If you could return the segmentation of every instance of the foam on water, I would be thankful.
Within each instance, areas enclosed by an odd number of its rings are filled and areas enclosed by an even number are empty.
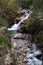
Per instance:
[[[34,52],[32,53],[27,53],[27,58],[28,60],[27,65],[42,65],[42,61],[36,58],[36,56],[42,54],[40,50],[38,50],[36,44],[32,44],[32,49],[33,47],[32,52],[34,49]]]
[[[18,26],[18,24],[14,24],[11,28],[8,28],[8,30],[17,30]]]

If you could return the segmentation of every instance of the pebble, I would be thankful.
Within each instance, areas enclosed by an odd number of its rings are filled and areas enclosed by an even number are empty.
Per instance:
[[[17,44],[15,42],[12,44],[12,48],[17,48]]]
[[[27,62],[27,58],[25,58],[24,57],[23,62]]]

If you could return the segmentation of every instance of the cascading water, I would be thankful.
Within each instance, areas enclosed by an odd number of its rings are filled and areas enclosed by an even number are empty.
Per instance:
[[[25,13],[24,17],[20,20],[18,24],[15,23],[11,28],[8,28],[8,30],[18,30],[19,25],[23,22],[29,18],[30,14],[30,12],[29,14],[27,9],[25,12]]]
[[[42,54],[40,50],[38,50],[36,44],[32,44],[32,47],[31,45],[32,50],[30,50],[34,52],[31,53],[27,53],[28,62],[27,65],[38,65],[42,65],[42,61],[36,58],[37,55],[41,55]],[[35,63],[36,64],[34,64],[34,63]]]

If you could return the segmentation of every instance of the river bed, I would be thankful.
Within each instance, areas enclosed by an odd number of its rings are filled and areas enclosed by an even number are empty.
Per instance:
[[[22,19],[19,22],[18,24],[14,24],[11,28],[8,28],[8,30],[13,31],[12,35],[11,35],[11,45],[12,45],[12,49],[11,49],[12,51],[14,53],[17,60],[17,65],[43,65],[43,63],[41,59],[38,59],[36,56],[38,56],[42,54],[41,50],[38,49],[35,43],[30,43],[29,40],[26,40],[19,38],[18,39],[16,38],[15,40],[12,36],[19,34],[16,32],[18,28],[19,25],[26,20],[29,18],[30,15],[30,13],[27,12],[27,11],[25,11],[25,17]],[[20,35],[18,37],[19,37]],[[16,30],[16,31],[15,31]],[[22,36],[21,36],[22,37]]]
[[[37,56],[40,56],[42,54],[41,50],[38,49],[35,43],[30,43],[29,40],[20,39],[16,39],[12,38],[14,39],[11,38],[11,43],[13,46],[12,45],[12,50],[15,54],[17,57],[17,65],[42,65],[42,60],[38,59]],[[15,34],[16,35],[19,33]],[[18,59],[19,59],[19,60],[18,61]]]

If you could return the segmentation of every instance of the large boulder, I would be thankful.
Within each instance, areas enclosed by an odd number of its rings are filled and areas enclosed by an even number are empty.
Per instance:
[[[19,34],[14,35],[13,38],[14,39],[32,39],[31,35],[27,34],[17,33]]]
[[[19,34],[14,35],[14,37],[12,38],[17,39],[24,39],[25,38],[25,34],[17,33]]]

